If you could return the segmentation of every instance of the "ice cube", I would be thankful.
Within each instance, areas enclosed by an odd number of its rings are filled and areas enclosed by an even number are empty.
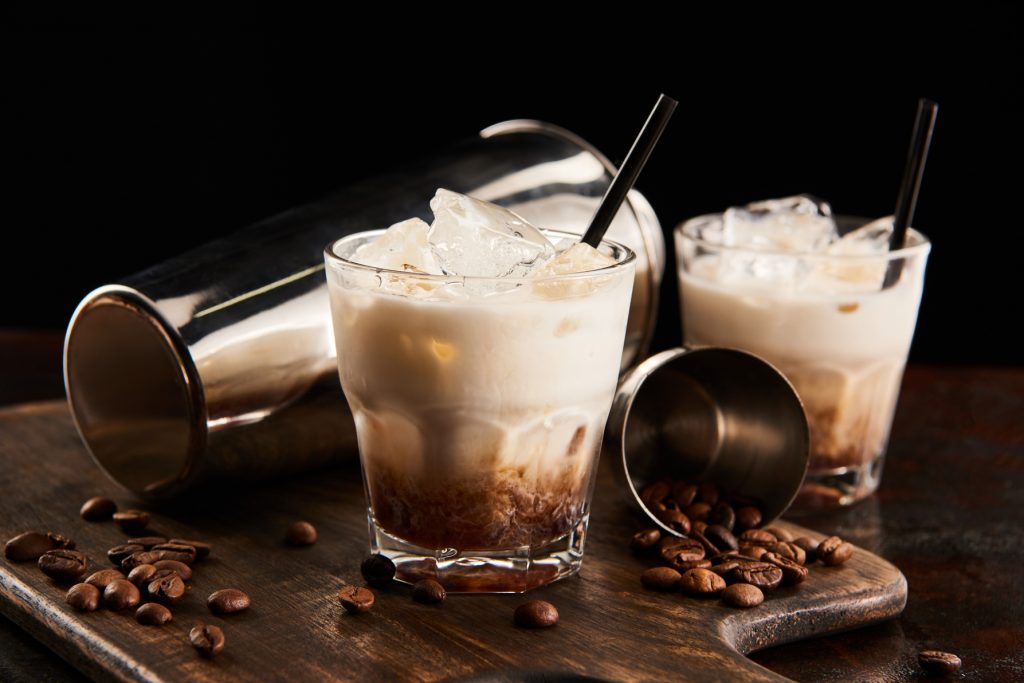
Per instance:
[[[429,224],[418,218],[411,218],[392,225],[378,238],[359,247],[352,256],[352,261],[377,268],[408,272],[441,274],[428,242]]]
[[[525,277],[532,268],[545,262],[556,254],[554,248],[538,229],[516,214],[500,206],[439,188],[430,204],[435,217],[428,234],[429,243],[437,263],[445,274],[482,277]]]
[[[890,216],[870,222],[851,231],[828,247],[827,253],[839,257],[820,262],[818,272],[805,284],[810,287],[827,291],[850,292],[862,292],[878,290],[881,286],[888,266],[887,255],[893,227],[893,218]],[[869,258],[875,254],[879,258]]]
[[[725,246],[731,246],[794,252],[823,252],[838,237],[835,223],[828,204],[807,195],[799,195],[792,197],[755,202],[743,207],[730,208],[723,213],[722,239]]]
[[[535,268],[530,272],[530,278],[548,278],[575,273],[581,273],[600,269],[617,263],[614,258],[582,242],[576,242],[542,265]],[[542,281],[535,284],[535,291],[542,296],[553,298],[584,295],[592,291],[608,279],[607,278],[580,278]]]
[[[858,255],[883,254],[889,250],[889,242],[893,229],[893,216],[888,216],[868,223],[849,232],[828,247],[828,254]]]

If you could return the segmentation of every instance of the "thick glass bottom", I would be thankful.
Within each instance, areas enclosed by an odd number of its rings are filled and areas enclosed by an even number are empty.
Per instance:
[[[372,552],[388,556],[397,565],[396,580],[411,584],[426,577],[440,581],[448,593],[521,593],[575,574],[580,569],[589,520],[588,513],[567,534],[541,547],[525,547],[495,550],[460,550],[452,548],[429,549],[411,544],[389,533],[378,526],[371,510],[368,516]]]
[[[885,455],[883,451],[866,463],[855,465],[826,469],[808,469],[804,482],[798,495],[792,505],[791,510],[798,512],[830,509],[848,506],[862,500],[876,491],[880,483]]]

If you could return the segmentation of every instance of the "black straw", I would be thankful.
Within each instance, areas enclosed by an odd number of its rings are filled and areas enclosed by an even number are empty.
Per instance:
[[[926,98],[921,98],[918,102],[918,107],[910,146],[894,213],[893,231],[890,237],[889,250],[894,251],[904,247],[907,231],[913,219],[931,139],[938,111],[938,103]],[[891,287],[898,281],[902,268],[902,260],[897,259],[890,261],[882,289]]]
[[[620,168],[610,184],[594,217],[581,242],[596,248],[600,242],[629,191],[633,186],[671,117],[678,103],[675,99],[661,94],[654,108]]]

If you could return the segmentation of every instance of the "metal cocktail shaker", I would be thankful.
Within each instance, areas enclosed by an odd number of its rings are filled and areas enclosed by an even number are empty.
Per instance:
[[[541,227],[583,233],[615,170],[599,152],[569,131],[538,121],[509,121],[487,128],[480,135],[404,170],[362,182],[323,200],[285,212],[87,295],[77,308],[68,326],[64,355],[65,386],[76,427],[95,461],[116,481],[147,499],[170,498],[211,475],[258,477],[320,465],[355,451],[354,427],[338,383],[322,253],[325,243],[354,232],[383,227],[413,216],[430,219],[428,200],[440,186],[508,206]],[[632,191],[608,234],[637,252],[638,261],[622,367],[629,367],[644,354],[656,318],[658,289],[664,269],[664,241],[654,211],[639,193]]]

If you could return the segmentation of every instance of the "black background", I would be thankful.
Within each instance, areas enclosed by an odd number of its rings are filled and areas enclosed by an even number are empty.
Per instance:
[[[878,217],[892,212],[918,96],[930,96],[942,105],[915,224],[934,241],[912,360],[930,362],[1021,364],[1020,339],[1011,332],[1022,309],[1020,192],[1022,73],[1020,24],[1017,10],[994,8],[903,19],[853,10],[833,15],[756,16],[737,7],[732,17],[687,17],[685,8],[668,5],[672,18],[623,6],[624,16],[598,22],[584,6],[574,20],[528,15],[471,27],[447,21],[388,20],[321,23],[316,31],[263,32],[125,27],[81,20],[8,18],[3,31],[2,140],[3,185],[0,327],[63,328],[77,301],[89,290],[255,221],[450,143],[495,122],[513,118],[539,118],[571,128],[619,162],[661,90],[681,100],[675,117],[638,184],[656,209],[666,232],[684,218],[752,200],[808,192],[829,199],[836,212]],[[656,346],[679,343],[674,270],[667,270]]]

